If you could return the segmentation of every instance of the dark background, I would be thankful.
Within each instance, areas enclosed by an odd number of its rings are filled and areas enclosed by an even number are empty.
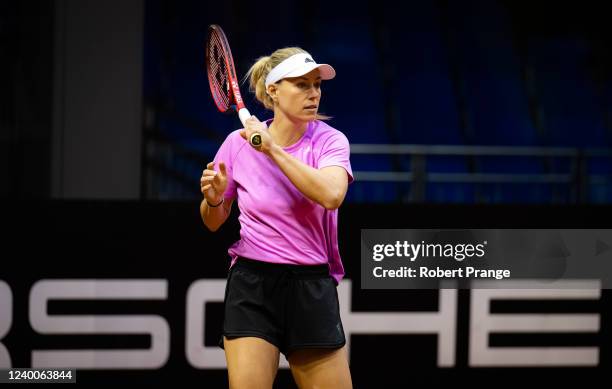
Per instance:
[[[237,116],[217,113],[210,96],[203,68],[203,44],[208,24],[221,24],[229,39],[240,78],[257,57],[284,46],[302,46],[319,62],[333,64],[338,76],[323,84],[322,111],[334,117],[329,123],[346,134],[354,148],[351,160],[356,178],[340,211],[339,243],[348,278],[353,281],[352,311],[436,311],[437,291],[374,291],[359,290],[359,232],[363,228],[610,228],[612,193],[612,49],[608,7],[602,2],[421,1],[407,2],[356,1],[349,3],[323,1],[217,2],[191,1],[0,1],[0,181],[2,240],[0,279],[10,285],[13,301],[12,326],[1,342],[8,350],[14,367],[30,367],[32,349],[145,348],[151,344],[147,336],[42,335],[29,326],[28,301],[32,285],[40,279],[168,279],[168,300],[155,302],[64,302],[50,305],[50,314],[159,314],[168,321],[172,333],[169,362],[157,371],[83,370],[78,373],[79,383],[167,384],[178,381],[184,386],[224,387],[226,371],[191,368],[185,357],[185,295],[193,280],[224,278],[227,270],[227,248],[239,235],[235,214],[217,234],[209,233],[199,220],[199,175],[228,132],[239,127]],[[516,302],[491,308],[502,312],[601,313],[601,330],[594,334],[493,334],[490,346],[596,346],[600,351],[598,367],[498,368],[468,368],[469,290],[459,292],[456,368],[436,368],[436,337],[427,335],[354,335],[352,340],[351,363],[355,388],[467,383],[476,384],[583,383],[601,377],[610,365],[610,294],[606,289],[598,301]],[[212,306],[206,325],[206,345],[213,345],[221,323],[221,308]],[[370,145],[420,145],[401,154],[362,154]],[[248,108],[261,119],[270,117],[243,86]],[[290,373],[281,370],[276,386],[292,387]],[[434,147],[450,145],[455,147],[439,154]]]

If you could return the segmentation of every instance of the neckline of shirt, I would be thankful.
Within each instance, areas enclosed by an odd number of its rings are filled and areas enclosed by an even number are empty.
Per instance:
[[[281,148],[286,151],[291,151],[300,146],[307,137],[309,137],[311,131],[314,126],[314,121],[309,121],[306,129],[300,138],[294,143],[288,146],[284,147]],[[269,127],[273,120],[273,118],[269,119],[268,118],[265,122],[268,127]]]

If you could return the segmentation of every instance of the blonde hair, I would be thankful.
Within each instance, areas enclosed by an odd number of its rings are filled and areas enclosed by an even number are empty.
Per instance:
[[[274,108],[274,100],[267,94],[267,90],[265,84],[265,80],[270,71],[286,59],[296,54],[307,53],[306,51],[298,47],[285,47],[275,51],[269,56],[265,56],[259,57],[246,74],[244,80],[249,79],[249,90],[255,94],[256,99],[268,109],[273,110]],[[315,119],[323,120],[330,119],[330,117],[322,114],[317,114]]]

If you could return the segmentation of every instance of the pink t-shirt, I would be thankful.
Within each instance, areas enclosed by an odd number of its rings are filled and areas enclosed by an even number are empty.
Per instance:
[[[228,252],[232,259],[230,266],[234,264],[238,256],[272,263],[310,265],[328,264],[331,276],[339,283],[344,275],[344,270],[338,250],[337,227],[338,210],[328,210],[303,195],[268,156],[252,148],[239,134],[239,129],[228,135],[214,158],[216,171],[221,160],[227,165],[228,184],[224,197],[228,199],[238,199],[240,229],[240,239],[229,248]],[[350,184],[353,180],[349,158],[350,154],[349,142],[344,134],[321,121],[316,120],[308,123],[307,129],[297,143],[283,149],[288,153],[310,166],[318,169],[330,166],[341,166],[347,171]]]

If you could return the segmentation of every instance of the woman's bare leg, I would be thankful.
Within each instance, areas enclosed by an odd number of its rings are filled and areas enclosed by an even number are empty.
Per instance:
[[[228,339],[224,336],[224,347],[228,369],[229,385],[230,389],[271,389],[278,370],[279,356],[279,351],[277,347],[268,342],[263,339],[255,337],[243,337],[232,339]]]
[[[292,374],[297,384],[300,389],[352,389],[352,383],[348,360],[346,345],[340,349],[304,349],[295,351],[290,354],[289,359]]]

